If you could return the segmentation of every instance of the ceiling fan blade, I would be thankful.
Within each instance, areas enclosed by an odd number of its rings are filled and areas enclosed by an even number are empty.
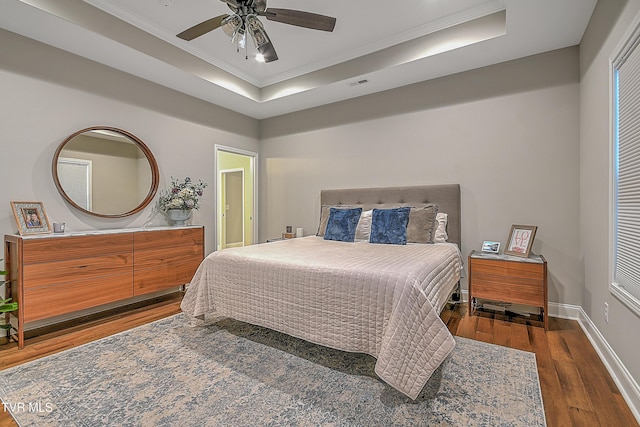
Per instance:
[[[187,41],[189,41],[201,36],[220,27],[223,20],[227,18],[230,15],[225,14],[210,19],[200,23],[178,34],[177,33],[177,37]]]
[[[265,12],[259,13],[264,16],[269,20],[306,28],[325,31],[332,32],[335,26],[336,18],[318,14],[296,10],[275,8],[268,8]]]

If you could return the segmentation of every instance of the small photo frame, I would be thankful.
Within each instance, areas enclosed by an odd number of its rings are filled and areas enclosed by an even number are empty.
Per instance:
[[[19,235],[34,234],[38,234],[51,233],[51,229],[50,224],[45,212],[44,207],[42,202],[18,202],[12,201],[10,202],[18,227]]]
[[[528,257],[530,253],[537,229],[537,226],[519,225],[512,225],[506,248],[504,251],[505,254],[523,257]]]
[[[499,253],[500,243],[501,242],[491,241],[483,241],[482,248],[482,252],[491,253]]]

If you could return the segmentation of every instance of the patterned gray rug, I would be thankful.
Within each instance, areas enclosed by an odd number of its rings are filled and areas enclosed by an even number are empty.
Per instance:
[[[23,426],[347,426],[545,426],[545,421],[534,354],[456,337],[456,349],[430,380],[416,401],[412,401],[377,378],[373,370],[375,360],[369,356],[332,350],[265,329],[230,320],[224,320],[208,326],[190,327],[184,315],[180,314],[153,323],[0,372],[0,396],[4,407]]]

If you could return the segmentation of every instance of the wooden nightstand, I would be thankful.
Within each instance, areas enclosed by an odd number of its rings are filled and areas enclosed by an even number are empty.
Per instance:
[[[528,305],[542,308],[544,329],[548,329],[547,263],[542,255],[531,255],[527,258],[505,255],[487,253],[472,251],[469,255],[469,274],[468,278],[469,296],[469,316],[473,315],[473,311],[477,298]]]

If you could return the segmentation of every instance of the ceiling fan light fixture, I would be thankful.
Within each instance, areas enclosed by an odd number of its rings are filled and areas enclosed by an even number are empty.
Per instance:
[[[245,20],[248,31],[251,36],[255,46],[258,48],[269,41],[269,39],[265,32],[262,24],[256,15],[251,14],[246,16]]]
[[[236,32],[232,38],[231,42],[237,45],[239,49],[245,49],[246,45],[246,34],[244,30],[244,28],[240,28]]]
[[[266,9],[266,0],[253,0],[253,5],[256,11],[260,12],[264,12]]]
[[[266,43],[257,48],[259,54],[263,56],[265,64],[274,61],[278,59],[278,57],[273,46],[270,41]]]

